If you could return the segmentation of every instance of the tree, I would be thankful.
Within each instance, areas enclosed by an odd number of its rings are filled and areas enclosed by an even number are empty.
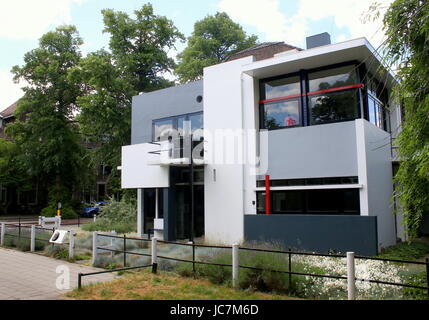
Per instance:
[[[103,50],[90,54],[75,68],[71,74],[72,81],[83,83],[85,88],[85,93],[80,96],[78,101],[81,111],[78,119],[83,135],[96,146],[92,155],[92,162],[108,165],[113,169],[109,179],[109,189],[115,191],[120,189],[120,183],[116,169],[120,164],[121,146],[130,144],[131,128],[131,109],[132,97],[141,92],[148,92],[174,85],[174,83],[164,78],[165,73],[171,72],[175,65],[174,60],[168,56],[168,51],[174,48],[175,42],[184,38],[182,34],[177,30],[172,21],[162,16],[155,15],[151,4],[146,4],[139,10],[134,11],[135,15],[134,19],[124,12],[116,12],[110,9],[102,11],[105,27],[104,31],[111,36],[109,44],[110,51]]]
[[[420,0],[396,0],[389,8],[383,20],[387,38],[386,47],[387,60],[391,65],[398,66],[398,71],[397,75],[400,81],[395,93],[398,100],[402,102],[405,114],[405,120],[402,125],[402,130],[398,138],[399,152],[401,163],[395,179],[398,185],[396,196],[400,199],[403,206],[403,212],[408,233],[412,237],[417,235],[424,217],[428,215],[429,209],[429,40],[429,2]]]
[[[188,45],[178,56],[179,62],[175,72],[181,83],[201,79],[203,75],[203,68],[223,62],[230,56],[235,53],[255,45],[257,41],[256,35],[247,36],[240,25],[232,21],[226,13],[217,13],[213,16],[209,16],[195,23],[193,33],[188,39]]]
[[[5,187],[9,190],[26,191],[31,183],[31,179],[30,178],[20,164],[18,160],[18,156],[20,152],[17,146],[13,141],[9,141],[5,139],[0,139],[0,187]],[[12,201],[12,197],[8,197],[8,201],[4,204],[0,203],[0,212],[8,213],[8,208]]]
[[[30,177],[40,177],[41,183],[49,189],[50,201],[54,202],[58,201],[69,202],[73,188],[80,181],[84,171],[84,150],[80,142],[77,125],[74,119],[77,110],[76,100],[81,94],[82,89],[80,85],[69,80],[69,70],[78,64],[81,56],[79,49],[82,42],[74,26],[60,26],[54,31],[46,33],[39,41],[39,47],[25,54],[23,67],[16,66],[12,69],[15,81],[24,80],[29,84],[24,90],[25,94],[19,103],[15,114],[17,121],[9,125],[6,129],[21,151],[17,156],[17,160]]]

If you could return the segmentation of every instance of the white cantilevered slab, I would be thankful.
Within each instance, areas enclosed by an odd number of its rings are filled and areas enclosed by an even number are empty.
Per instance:
[[[169,187],[169,170],[168,166],[153,165],[153,163],[160,161],[160,156],[157,152],[161,150],[161,146],[156,144],[146,143],[139,144],[122,147],[122,155],[121,172],[122,188],[126,189],[147,188],[165,188]]]

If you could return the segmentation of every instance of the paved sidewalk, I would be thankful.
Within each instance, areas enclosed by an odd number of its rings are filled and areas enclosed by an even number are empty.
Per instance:
[[[64,294],[77,286],[77,275],[79,272],[84,273],[100,271],[102,269],[93,268],[67,262],[30,253],[26,253],[8,249],[0,248],[0,300],[11,299],[31,300],[40,299],[47,300],[58,299],[62,299]],[[113,280],[115,276],[111,273],[83,277],[83,284]],[[59,276],[64,278],[65,273],[64,270],[70,270],[70,289],[58,289],[56,284]],[[59,267],[59,273],[57,273],[57,267]],[[63,283],[60,278],[59,283]]]

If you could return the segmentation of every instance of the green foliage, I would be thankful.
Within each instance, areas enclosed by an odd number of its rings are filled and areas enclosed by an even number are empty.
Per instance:
[[[128,202],[123,199],[120,201],[116,201],[114,198],[110,199],[108,204],[101,208],[101,212],[96,221],[91,223],[86,224],[82,226],[82,229],[88,231],[115,231],[118,233],[124,233],[135,232],[137,223],[136,218],[136,204]]]
[[[174,48],[174,43],[184,37],[177,29],[172,21],[162,16],[155,15],[151,4],[144,4],[141,9],[134,11],[135,17],[131,17],[126,13],[109,9],[102,10],[103,19],[105,27],[104,32],[110,34],[109,51],[101,50],[90,54],[80,62],[79,66],[75,67],[70,75],[71,81],[82,83],[86,91],[76,100],[81,110],[78,119],[81,130],[86,139],[97,147],[90,154],[90,162],[93,166],[102,163],[113,168],[108,181],[109,189],[113,192],[121,191],[120,185],[119,174],[116,168],[120,165],[121,146],[130,144],[131,128],[131,103],[132,97],[143,91],[148,92],[174,85],[162,76],[176,66],[174,60],[168,56],[168,51]]]
[[[302,289],[309,280],[304,277],[295,276],[289,280],[289,275],[284,273],[273,272],[265,270],[256,270],[241,268],[239,275],[239,288],[246,290],[266,292],[286,293],[298,295],[303,295]],[[287,255],[273,253],[259,252],[241,251],[239,255],[240,265],[258,268],[282,271],[288,271],[288,259]],[[196,270],[196,274],[193,273],[191,263],[179,263],[174,270],[182,276],[188,277],[195,276],[208,278],[212,283],[217,284],[231,285],[231,281],[232,271],[230,267],[223,267],[212,265],[197,265]],[[231,264],[231,252],[223,251],[204,257],[203,261],[221,264]],[[304,266],[300,263],[293,263],[293,272],[308,272],[323,273],[323,270],[313,268],[304,270]]]
[[[429,254],[429,243],[418,242],[412,241],[414,242],[405,242],[386,248],[380,256],[384,258],[404,260],[414,260],[419,259]]]
[[[417,236],[424,217],[429,211],[429,123],[428,119],[429,109],[429,41],[429,2],[420,0],[396,0],[389,8],[384,18],[384,27],[386,34],[386,53],[388,62],[398,69],[397,75],[400,80],[395,93],[398,102],[402,103],[405,113],[405,118],[400,135],[397,140],[401,159],[400,167],[395,179],[398,186],[395,196],[399,198],[403,206],[405,224],[411,237]]]
[[[203,68],[223,62],[231,55],[235,53],[255,45],[257,41],[257,37],[253,35],[248,37],[240,25],[232,21],[226,13],[217,13],[213,16],[208,16],[201,20],[195,23],[192,36],[188,38],[188,46],[178,55],[179,63],[175,71],[182,83],[195,80],[201,79],[203,75]]]
[[[61,211],[61,218],[64,219],[70,219],[77,218],[77,214],[70,205],[67,204],[62,206]],[[42,216],[49,217],[53,217],[57,215],[57,204],[55,203],[51,204],[46,207],[42,209],[41,214]]]
[[[420,300],[427,300],[429,299],[428,295],[427,290],[418,289],[412,288],[408,288],[404,287],[403,290],[404,297],[411,299]],[[426,287],[427,285],[427,276],[425,271],[419,273],[410,275],[407,279],[406,283],[411,285],[418,286]]]
[[[7,187],[11,188],[19,192],[26,191],[30,189],[32,180],[27,173],[23,168],[20,163],[18,159],[19,153],[20,155],[20,150],[16,144],[16,143],[4,139],[0,139],[0,186]],[[11,197],[8,202],[5,204],[0,203],[0,212],[8,213],[7,210],[11,202]]]
[[[17,110],[15,114],[17,121],[8,125],[6,131],[13,139],[20,151],[15,160],[29,176],[39,179],[42,186],[46,186],[50,190],[64,188],[70,190],[84,179],[86,170],[85,159],[85,151],[80,143],[79,132],[74,120],[74,115],[77,110],[76,99],[82,93],[80,83],[70,81],[69,76],[70,69],[78,64],[81,56],[79,49],[82,42],[74,26],[61,26],[41,37],[39,41],[39,47],[25,54],[23,66],[15,66],[12,70],[16,81],[25,80],[28,84],[24,89],[25,95],[19,102]],[[62,199],[63,203],[70,199]]]

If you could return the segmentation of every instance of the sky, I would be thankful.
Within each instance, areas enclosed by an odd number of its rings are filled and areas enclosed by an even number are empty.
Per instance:
[[[24,94],[21,89],[26,83],[14,83],[10,70],[15,65],[22,65],[25,54],[38,46],[38,39],[45,33],[55,29],[57,25],[68,24],[75,25],[84,41],[82,48],[83,55],[102,48],[108,48],[109,36],[102,33],[103,27],[101,10],[107,8],[126,12],[131,15],[144,4],[149,2],[153,5],[155,14],[165,16],[172,20],[177,28],[188,38],[191,34],[195,22],[219,11],[228,13],[233,20],[239,23],[249,35],[254,34],[258,36],[260,42],[267,41],[282,41],[305,49],[305,37],[323,32],[329,32],[333,43],[365,36],[376,49],[383,39],[381,22],[366,19],[368,9],[376,0],[326,0],[322,1],[312,0],[183,0],[179,1],[161,0],[0,0],[0,111],[12,104]],[[177,52],[169,52],[173,57],[185,47],[187,43],[176,43]],[[381,4],[382,12],[394,0],[377,0]]]

